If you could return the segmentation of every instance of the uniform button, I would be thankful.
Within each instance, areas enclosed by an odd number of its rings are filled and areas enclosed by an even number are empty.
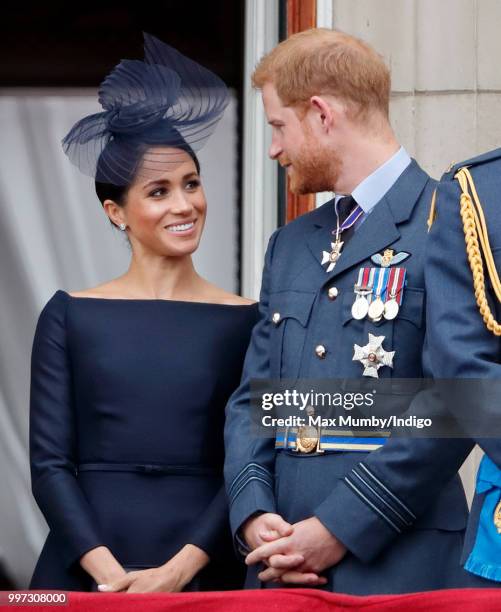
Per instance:
[[[272,319],[273,323],[276,325],[280,322],[281,318],[281,316],[279,312],[275,312],[274,314],[273,312]]]
[[[322,345],[320,344],[315,347],[315,352],[318,358],[320,359],[324,359],[326,355],[326,348]]]
[[[335,287],[330,287],[328,291],[328,297],[330,300],[334,300],[337,298],[338,294],[339,293],[337,288]]]

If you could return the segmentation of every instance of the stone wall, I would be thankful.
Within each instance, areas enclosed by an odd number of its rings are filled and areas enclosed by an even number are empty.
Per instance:
[[[333,27],[357,36],[373,45],[384,57],[392,72],[391,118],[400,141],[432,176],[437,177],[454,161],[460,161],[481,152],[501,146],[501,0],[332,0]]]

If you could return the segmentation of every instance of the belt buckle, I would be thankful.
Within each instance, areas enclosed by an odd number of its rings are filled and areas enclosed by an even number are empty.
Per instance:
[[[320,427],[315,427],[311,425],[303,425],[298,428],[296,438],[296,451],[304,454],[308,454],[313,452],[322,453],[325,452],[320,449],[320,440],[321,434]],[[314,415],[314,409],[311,405],[306,408],[306,414],[310,417]]]
[[[296,451],[306,454],[310,453],[314,451],[318,445],[319,441],[319,437],[317,428],[308,425],[306,426],[301,426],[298,430],[296,438]]]

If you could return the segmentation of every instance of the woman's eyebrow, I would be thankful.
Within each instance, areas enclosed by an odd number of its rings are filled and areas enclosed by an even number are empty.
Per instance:
[[[154,186],[166,184],[170,184],[172,182],[166,178],[162,178],[160,179],[154,179],[143,185],[142,190],[146,190]],[[181,180],[185,181],[186,180],[193,177],[198,177],[198,173],[194,171],[184,174]]]
[[[155,179],[150,181],[144,185],[143,184],[143,189],[145,190],[153,186],[161,185],[166,184],[170,184],[170,183],[169,179]]]

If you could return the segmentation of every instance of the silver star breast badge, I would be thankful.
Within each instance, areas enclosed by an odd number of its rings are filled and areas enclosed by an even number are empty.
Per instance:
[[[353,361],[360,361],[364,367],[363,376],[378,378],[378,371],[380,367],[387,366],[393,368],[393,358],[396,351],[385,351],[382,346],[386,336],[375,336],[369,333],[369,342],[364,346],[360,346],[354,343],[354,352]]]
[[[321,265],[328,264],[326,271],[327,273],[331,272],[334,268],[341,254],[341,252],[344,242],[341,241],[331,242],[331,252],[323,251]]]

